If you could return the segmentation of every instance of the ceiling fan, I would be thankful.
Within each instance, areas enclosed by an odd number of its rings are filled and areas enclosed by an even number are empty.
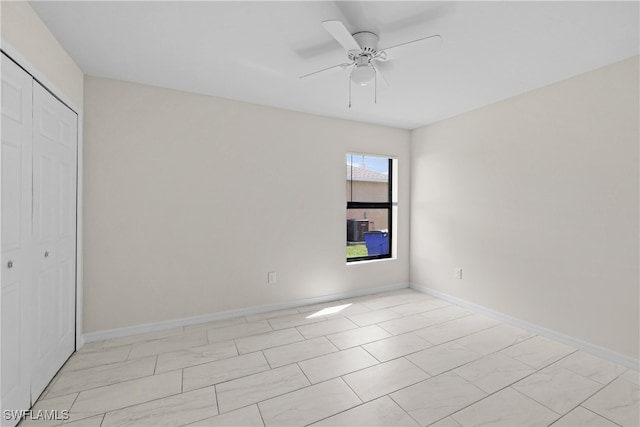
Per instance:
[[[328,20],[322,22],[323,27],[330,33],[347,52],[348,62],[335,65],[303,75],[301,79],[331,71],[350,69],[349,80],[349,107],[351,107],[351,83],[364,87],[374,82],[374,102],[377,103],[377,82],[378,78],[388,87],[388,82],[380,71],[382,63],[392,60],[404,54],[411,54],[421,47],[440,46],[443,38],[439,35],[433,35],[417,39],[381,49],[378,48],[379,36],[372,32],[364,31],[351,34],[340,20]]]

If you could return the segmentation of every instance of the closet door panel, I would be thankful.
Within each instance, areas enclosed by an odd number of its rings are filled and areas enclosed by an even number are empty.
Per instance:
[[[32,190],[32,77],[4,55],[2,55],[1,94],[1,208],[2,222],[1,226],[0,331],[0,409],[3,415],[5,410],[16,411],[28,409],[30,405],[30,365],[31,359],[30,317],[33,307],[30,303],[31,296],[32,262],[31,258],[32,238],[31,232],[32,224],[31,196]],[[0,425],[13,426],[17,424],[17,419],[5,419],[2,415]]]
[[[75,340],[74,320],[75,316],[75,264],[76,232],[76,179],[77,115],[34,81],[33,180],[33,229],[34,241],[33,260],[36,285],[34,299],[39,309],[35,316],[36,356],[35,369],[32,381],[32,397],[37,397],[49,381],[74,350]]]
[[[2,192],[3,196],[2,213],[2,221],[5,226],[2,233],[2,250],[5,251],[19,249],[21,246],[22,229],[21,224],[22,209],[21,202],[22,196],[21,185],[23,180],[22,175],[22,148],[20,144],[13,141],[9,137],[2,140]],[[6,126],[3,122],[3,131]]]

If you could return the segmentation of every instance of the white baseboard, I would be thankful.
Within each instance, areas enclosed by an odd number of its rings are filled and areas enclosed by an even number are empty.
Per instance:
[[[429,295],[475,311],[503,322],[554,340],[589,353],[601,358],[635,370],[640,370],[640,360],[607,349],[558,332],[518,319],[462,299],[437,291],[427,287],[411,283],[410,288]]]
[[[81,340],[83,344],[98,341],[158,331],[197,324],[223,320],[244,316],[258,314],[266,312],[317,304],[344,299],[408,288],[409,284],[395,284],[378,287],[345,292],[342,293],[272,304],[251,307],[226,311],[204,315],[145,324],[101,331],[83,334]]]

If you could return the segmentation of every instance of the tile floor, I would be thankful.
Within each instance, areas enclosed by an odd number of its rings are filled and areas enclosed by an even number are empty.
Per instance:
[[[70,419],[63,423],[70,426],[331,426],[463,426],[471,425],[536,426],[639,426],[639,373],[578,350],[412,290],[408,289],[362,297],[88,344],[73,355],[49,385],[33,410],[69,410]],[[26,419],[20,425],[56,426],[56,422]],[[324,309],[341,305],[342,310],[334,313]]]

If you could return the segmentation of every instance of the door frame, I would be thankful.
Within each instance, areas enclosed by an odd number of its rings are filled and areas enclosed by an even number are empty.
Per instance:
[[[82,248],[83,234],[82,210],[83,192],[83,107],[78,105],[66,96],[51,80],[26,58],[4,38],[0,36],[1,50],[64,104],[78,115],[77,157],[76,184],[76,268],[75,305],[75,351],[79,349],[84,345],[83,328],[83,252]]]

